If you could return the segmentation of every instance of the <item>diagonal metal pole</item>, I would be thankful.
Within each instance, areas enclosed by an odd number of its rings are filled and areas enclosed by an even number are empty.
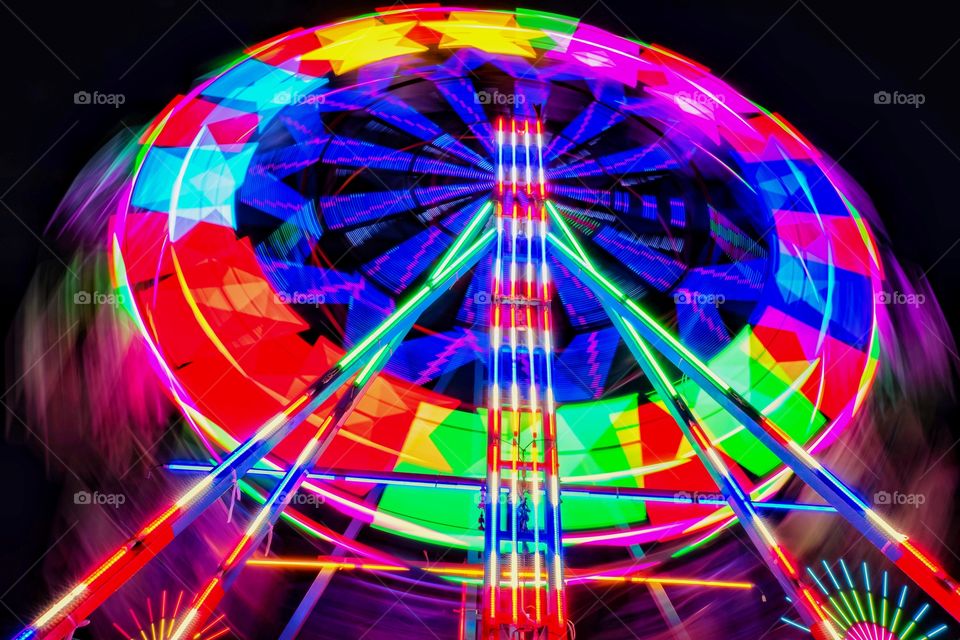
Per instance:
[[[309,470],[314,467],[368,390],[372,383],[407,332],[403,331],[396,334],[369,362],[339,400],[335,408],[304,447],[295,462],[280,481],[238,542],[225,558],[209,581],[201,588],[170,640],[180,640],[191,637],[201,630],[242,571],[246,562],[272,530],[277,521],[305,480]],[[404,326],[408,331],[412,323],[408,321]]]
[[[268,421],[249,439],[230,453],[215,469],[197,483],[166,510],[147,524],[29,625],[14,636],[14,640],[25,640],[33,638],[58,639],[70,634],[96,608],[166,546],[270,451],[280,441],[300,425],[367,363],[370,357],[377,353],[384,341],[388,341],[438,299],[458,279],[459,275],[476,264],[483,252],[491,246],[495,233],[492,228],[480,233],[489,219],[492,204],[488,203],[477,214],[457,240],[444,255],[425,283],[389,317],[349,351],[329,370],[312,384],[289,406]]]
[[[551,245],[558,250],[554,254],[563,263],[601,300],[614,312],[631,322],[638,334],[657,352],[691,379],[723,408],[743,424],[747,430],[791,469],[799,478],[813,489],[900,569],[956,619],[960,621],[960,584],[937,563],[916,548],[905,534],[897,530],[771,420],[760,412],[664,328],[650,315],[598,270],[552,203],[546,205],[562,235],[550,234]]]
[[[338,569],[334,567],[327,567],[320,570],[277,640],[294,640],[300,633],[307,620],[319,601]],[[363,520],[353,517],[342,536],[349,539],[355,539],[365,524]],[[346,551],[345,547],[337,544],[331,554],[335,556],[340,556]],[[374,487],[374,493],[378,496],[383,493],[382,487]]]
[[[812,591],[803,581],[797,568],[753,506],[750,498],[725,463],[709,437],[675,387],[657,362],[655,356],[640,337],[632,324],[622,316],[605,306],[607,312],[624,341],[704,466],[743,527],[765,563],[781,585],[789,599],[794,603],[803,620],[811,627],[819,624],[823,628],[831,626],[830,619]],[[840,639],[834,630],[828,637]]]

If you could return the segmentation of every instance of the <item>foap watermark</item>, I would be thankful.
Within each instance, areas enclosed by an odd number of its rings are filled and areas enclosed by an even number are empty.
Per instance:
[[[79,291],[74,294],[73,299],[74,304],[79,305],[102,305],[119,306],[123,304],[124,299],[121,293],[117,292],[85,291]]]
[[[491,90],[482,90],[475,93],[474,98],[475,103],[485,105],[511,105],[524,104],[526,101],[526,96],[522,94],[508,93],[501,92],[497,89]]]
[[[879,491],[874,494],[874,503],[877,505],[909,505],[917,509],[926,502],[926,498],[925,494],[917,493],[902,493],[898,491],[891,492],[885,491]]]
[[[301,491],[294,494],[291,498],[289,504],[292,506],[310,506],[317,507],[325,504],[325,500],[324,496],[309,492]]]
[[[704,505],[718,505],[725,504],[725,499],[721,493],[713,492],[695,492],[679,491],[672,496],[675,502],[682,503]]]
[[[318,307],[326,303],[325,294],[314,292],[305,292],[296,291],[292,292],[280,292],[276,294],[275,298],[279,303],[284,304],[309,305]]]
[[[82,90],[74,93],[73,100],[75,105],[109,105],[118,108],[125,103],[126,99],[125,95],[121,93],[102,93],[98,91],[89,92]]]
[[[896,291],[889,292],[885,291],[880,291],[875,294],[875,303],[885,305],[904,305],[918,307],[926,302],[924,293],[907,293]]]
[[[325,103],[325,94],[313,93],[301,93],[288,90],[284,90],[275,94],[273,102],[280,105],[319,105]]]
[[[687,92],[689,91],[679,91],[674,96],[674,100],[679,107],[685,111],[695,113],[701,113],[705,110],[712,111],[725,103],[725,96],[722,94],[711,94],[699,91]]]
[[[74,494],[74,504],[79,505],[110,506],[117,508],[126,502],[126,496],[121,493],[102,493],[98,491],[91,492],[85,491],[79,491]]]
[[[725,303],[726,299],[723,294],[705,293],[686,290],[679,290],[674,293],[674,304],[681,305],[711,306],[718,307]]]
[[[473,299],[475,305],[486,305],[494,303],[520,307],[525,306],[537,306],[542,303],[535,299],[518,296],[491,295],[488,291],[479,291],[474,294]]]
[[[882,90],[874,93],[873,99],[875,104],[880,105],[906,105],[918,108],[926,102],[926,96],[922,93],[906,93],[898,91],[889,92]]]

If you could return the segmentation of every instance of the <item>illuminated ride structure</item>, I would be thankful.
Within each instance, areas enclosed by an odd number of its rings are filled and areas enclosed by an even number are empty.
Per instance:
[[[849,640],[924,640],[938,638],[950,628],[944,623],[930,622],[931,605],[927,601],[915,606],[908,599],[909,588],[904,584],[898,588],[890,581],[889,573],[885,570],[881,574],[873,573],[866,562],[850,567],[842,558],[831,566],[825,559],[817,569],[808,566],[807,574],[823,598],[824,610],[842,638]],[[811,630],[784,616],[783,621],[789,625],[804,631]]]
[[[461,638],[569,637],[568,596],[581,583],[612,582],[750,589],[750,583],[658,571],[666,563],[705,549],[728,528],[740,525],[795,607],[802,626],[821,638],[842,638],[832,613],[775,535],[768,518],[799,510],[829,513],[846,521],[954,618],[960,619],[958,584],[816,458],[849,425],[868,392],[876,370],[883,310],[874,303],[884,275],[871,231],[848,198],[831,162],[781,118],[741,96],[698,64],[659,46],[620,37],[565,17],[539,12],[420,7],[385,11],[318,28],[294,31],[257,46],[171,103],[144,133],[132,178],[110,230],[111,271],[131,319],[153,352],[158,373],[207,453],[204,459],[171,462],[167,469],[193,478],[183,494],[41,613],[17,638],[63,638],[213,504],[240,489],[257,503],[242,534],[179,616],[170,638],[188,638],[205,628],[242,571],[313,570],[319,574],[280,637],[295,637],[325,588],[330,569],[412,576],[462,586]],[[432,563],[395,556],[357,539],[363,525],[438,547],[464,550],[463,563]],[[257,555],[282,520],[329,552],[313,559]],[[295,497],[315,495],[354,523],[341,533],[313,520]],[[823,505],[776,501],[779,492],[793,475],[817,492]],[[593,546],[620,552],[620,561],[588,564]]]

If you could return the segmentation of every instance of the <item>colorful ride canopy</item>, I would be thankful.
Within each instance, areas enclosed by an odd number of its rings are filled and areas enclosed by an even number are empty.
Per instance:
[[[698,64],[659,46],[623,38],[570,18],[530,10],[502,11],[421,7],[385,11],[313,29],[296,30],[254,48],[171,103],[145,133],[128,201],[112,226],[113,273],[177,403],[201,435],[223,450],[242,442],[390,314],[491,198],[497,183],[494,156],[496,122],[542,122],[546,193],[608,279],[641,303],[727,382],[811,450],[827,446],[849,423],[874,377],[879,342],[875,301],[882,275],[871,232],[841,190],[831,162],[782,119],[745,98]],[[322,467],[369,472],[404,472],[482,478],[486,467],[484,391],[491,256],[487,256],[421,317],[322,460]],[[625,348],[597,298],[565,267],[552,258],[560,468],[565,483],[715,493],[709,477]],[[726,507],[572,495],[562,501],[567,543],[620,544],[680,538],[688,542],[729,519]],[[455,546],[482,547],[476,491],[393,485],[367,504],[371,484],[335,484],[341,503],[370,507],[375,527]],[[677,375],[678,388],[758,499],[772,494],[787,478],[778,461],[696,386]],[[270,461],[282,467],[296,457],[312,426],[279,444]]]

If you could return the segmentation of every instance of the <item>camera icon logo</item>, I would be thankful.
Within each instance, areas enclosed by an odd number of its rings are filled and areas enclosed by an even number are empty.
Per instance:
[[[89,92],[80,90],[74,93],[74,103],[78,105],[86,105],[91,104],[92,100],[92,96]]]
[[[92,503],[92,496],[90,492],[84,491],[79,491],[74,494],[74,503],[78,505],[88,505]]]
[[[74,294],[74,304],[87,305],[92,303],[92,296],[90,292],[84,291],[79,291]]]
[[[891,104],[892,100],[892,96],[889,92],[885,91],[879,91],[874,94],[874,103],[880,105]]]
[[[474,294],[474,304],[479,305],[485,305],[490,304],[491,300],[490,293],[485,291],[481,291]]]
[[[880,491],[875,493],[874,498],[874,503],[880,505],[889,505],[892,501],[892,497],[890,493],[886,491]]]

